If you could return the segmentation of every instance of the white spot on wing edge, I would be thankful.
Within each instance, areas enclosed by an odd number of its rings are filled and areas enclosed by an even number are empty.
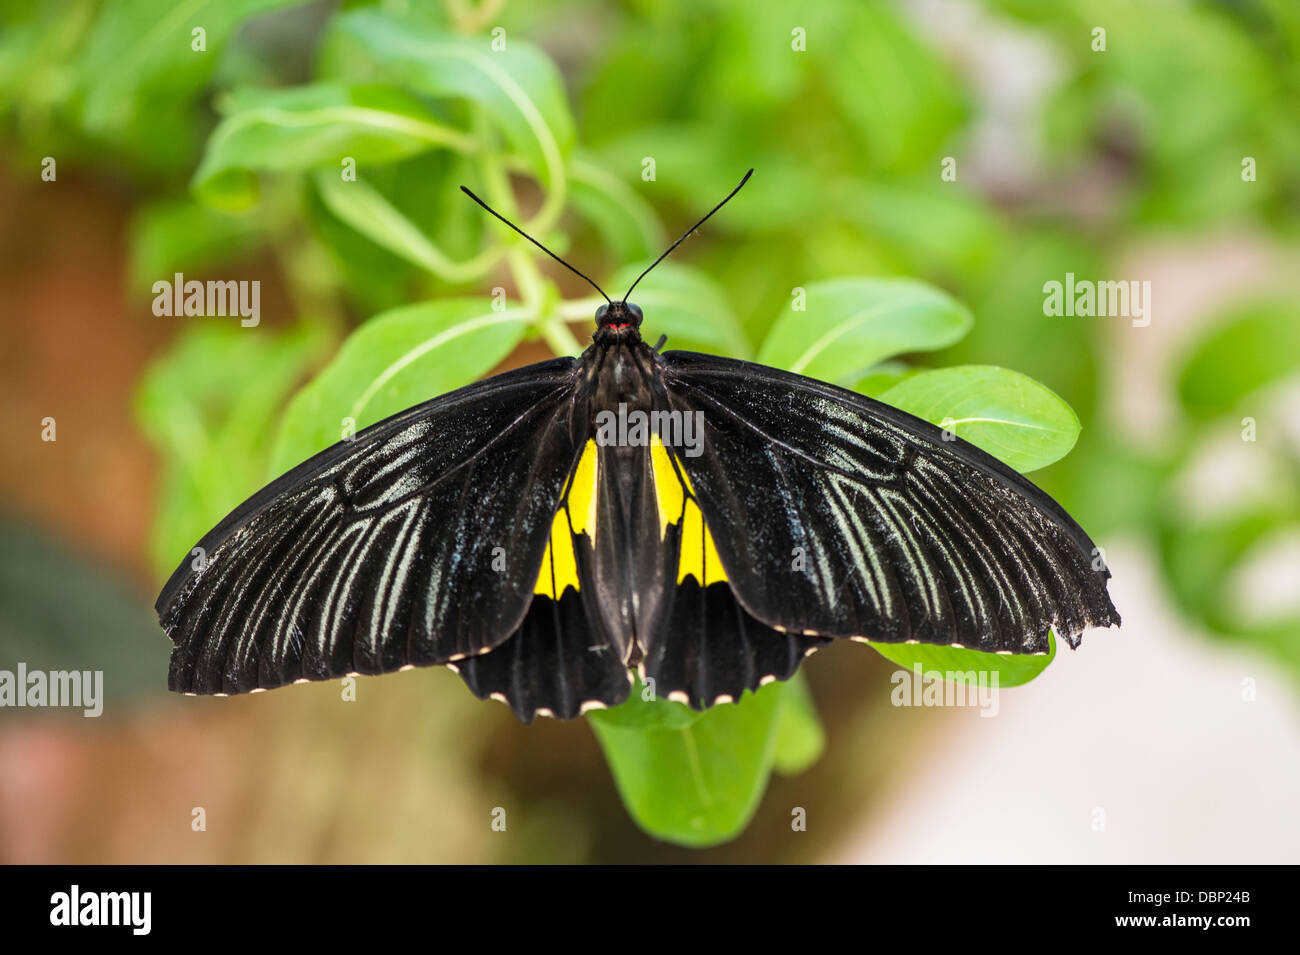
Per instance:
[[[667,697],[670,701],[678,702],[689,705],[689,697],[684,691],[678,690],[674,690],[669,693]]]
[[[398,668],[398,672],[406,672],[412,670],[416,668],[414,664],[406,664]]]
[[[582,715],[592,710],[607,709],[607,704],[599,700],[593,699],[585,701],[580,704],[579,714]]]
[[[776,681],[777,677],[773,674],[769,674],[760,678],[758,685],[761,687]]]

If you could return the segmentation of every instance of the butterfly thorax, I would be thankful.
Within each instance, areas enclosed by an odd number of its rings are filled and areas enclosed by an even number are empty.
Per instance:
[[[586,594],[616,654],[627,663],[639,659],[639,638],[657,623],[659,600],[667,574],[656,506],[648,435],[626,425],[665,406],[655,353],[639,338],[640,313],[610,311],[600,314],[593,344],[581,358],[587,367],[591,442],[599,463],[596,469],[597,527],[591,555],[593,593]]]

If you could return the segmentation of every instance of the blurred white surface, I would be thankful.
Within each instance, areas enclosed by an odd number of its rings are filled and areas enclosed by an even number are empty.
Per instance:
[[[946,727],[928,735],[926,752],[831,861],[862,863],[1300,863],[1300,715],[1295,687],[1271,659],[1196,635],[1164,604],[1161,584],[1148,557],[1137,549],[1116,547],[1107,555],[1114,575],[1110,592],[1125,622],[1121,630],[1089,631],[1077,653],[1063,647],[1044,675],[1026,686],[1001,691],[999,715],[984,719],[974,710],[948,710]],[[1255,701],[1243,699],[1244,683],[1255,680]]]

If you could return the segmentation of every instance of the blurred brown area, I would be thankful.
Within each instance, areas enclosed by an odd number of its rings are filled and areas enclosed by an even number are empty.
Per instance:
[[[356,702],[343,702],[339,684],[321,684],[226,700],[157,696],[94,720],[55,712],[0,715],[0,863],[315,862],[756,862],[813,860],[830,851],[886,784],[906,769],[903,753],[923,727],[951,718],[944,713],[902,713],[887,706],[890,665],[864,648],[844,645],[819,654],[805,667],[829,735],[828,753],[811,771],[791,780],[776,775],[752,825],[735,843],[699,852],[662,844],[637,831],[619,799],[594,737],[583,721],[522,726],[500,705],[475,701],[456,676],[439,668],[358,680]],[[175,332],[174,320],[154,317],[147,299],[131,300],[123,286],[129,194],[110,181],[70,178],[48,183],[0,170],[0,283],[3,303],[0,396],[4,409],[3,508],[126,579],[147,607],[156,592],[145,549],[159,462],[132,421],[134,383]],[[249,262],[244,273],[262,280],[267,323],[289,313],[284,287],[274,270]],[[547,357],[545,346],[528,342],[500,370]],[[57,421],[57,441],[41,441],[41,420],[49,415]],[[791,831],[791,809],[807,809],[808,832]],[[492,831],[492,813],[506,810],[506,832]],[[167,645],[159,630],[156,653],[165,658]]]
[[[77,547],[121,567],[143,585],[150,582],[141,543],[149,518],[155,477],[148,445],[133,424],[130,404],[133,388],[150,356],[170,337],[167,325],[144,320],[147,308],[132,316],[123,286],[127,196],[108,194],[100,184],[77,180],[44,182],[34,173],[20,180],[12,168],[0,170],[0,207],[6,211],[0,226],[0,283],[4,298],[0,367],[0,393],[6,409],[4,451],[6,462],[0,476],[6,509],[54,530]],[[55,418],[58,441],[41,441],[42,420]]]

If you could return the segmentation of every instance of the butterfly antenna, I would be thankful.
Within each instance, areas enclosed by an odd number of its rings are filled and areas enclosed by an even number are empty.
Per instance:
[[[538,241],[490,207],[487,203],[462,184],[459,188],[474,201],[489,213],[540,249],[553,259],[586,281],[604,297],[607,302],[612,303],[607,294],[589,277],[548,249]]]
[[[754,170],[751,168],[744,176],[738,185],[720,202],[709,212],[679,238],[636,279],[623,298],[625,302],[636,286],[646,275],[669,255],[672,251],[701,226],[724,205],[737,194],[750,178]]]

